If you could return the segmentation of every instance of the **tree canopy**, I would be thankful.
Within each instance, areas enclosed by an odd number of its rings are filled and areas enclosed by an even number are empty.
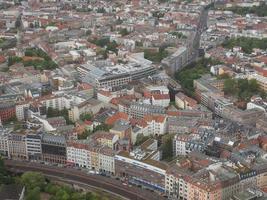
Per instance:
[[[267,38],[260,39],[258,38],[254,38],[240,37],[238,38],[232,38],[225,41],[222,45],[225,48],[232,49],[232,48],[237,46],[241,47],[244,52],[249,54],[252,53],[253,48],[258,48],[264,50],[266,50],[267,48]]]
[[[4,161],[2,157],[0,157],[0,185],[3,184],[9,184],[13,183],[13,179],[6,169],[4,163]]]
[[[267,4],[263,2],[260,6],[246,7],[234,6],[236,7],[226,8],[225,10],[231,11],[235,13],[243,16],[249,14],[254,14],[260,17],[264,17],[267,16]]]
[[[144,51],[144,58],[156,63],[160,63],[161,61],[162,60],[168,56],[168,52],[166,51],[164,47],[160,47],[159,50],[160,51],[153,51],[146,49]]]
[[[179,82],[185,91],[189,96],[194,96],[194,92],[193,81],[200,78],[203,75],[207,73],[209,73],[209,69],[211,65],[215,65],[220,63],[220,62],[215,60],[204,58],[203,58],[198,61],[191,64],[190,64],[180,71],[176,72],[175,77]]]
[[[234,96],[243,101],[249,101],[252,96],[255,95],[259,95],[265,98],[265,92],[261,90],[259,85],[255,79],[247,80],[249,79],[238,79],[226,78],[224,82],[224,90],[225,94]]]
[[[73,124],[70,120],[68,114],[68,109],[65,108],[62,110],[55,109],[51,107],[48,107],[47,112],[46,110],[46,114],[48,118],[53,117],[63,116],[66,121],[67,124]]]
[[[168,161],[172,160],[173,156],[173,136],[175,135],[171,134],[167,134],[162,137],[162,144],[160,148],[162,151],[162,159]]]
[[[101,196],[97,193],[89,192],[79,192],[72,188],[66,185],[59,185],[50,181],[45,179],[45,178],[41,173],[35,172],[27,172],[22,175],[20,179],[22,184],[24,184],[26,188],[26,200],[40,200],[40,197],[41,191],[50,195],[50,199],[48,200],[95,200],[106,199],[105,195]]]

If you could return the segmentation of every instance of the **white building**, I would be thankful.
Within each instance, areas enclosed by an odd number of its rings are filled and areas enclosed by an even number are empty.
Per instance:
[[[8,150],[9,150],[8,147],[8,135],[10,131],[2,128],[0,128],[0,152],[1,154],[6,156],[9,155]]]
[[[145,117],[144,115],[144,120],[147,124],[147,134],[144,135],[162,135],[166,133],[166,125],[167,127],[166,120],[166,116],[160,115],[146,115]]]
[[[104,147],[100,149],[99,154],[99,171],[104,173],[115,174],[115,160],[114,155],[115,157],[114,151],[113,153],[112,149],[105,147]]]
[[[41,151],[41,135],[33,134],[27,134],[26,139],[26,152],[28,156],[29,159],[33,159],[38,160],[41,158],[42,149]]]
[[[250,102],[248,103],[247,104],[247,109],[252,109],[256,108],[264,111],[265,113],[267,110],[267,102],[264,102],[261,97],[256,97],[254,98],[252,97]]]
[[[169,94],[153,94],[151,98],[152,105],[159,106],[168,107],[170,103],[170,98]]]
[[[99,112],[102,107],[103,109],[104,105],[101,101],[92,98],[79,104],[74,104],[71,108],[68,113],[69,119],[74,122],[78,120],[79,120],[81,114],[88,113],[95,114]]]
[[[89,149],[88,151],[88,146],[89,145],[80,143],[76,143],[72,142],[74,143],[68,143],[67,146],[67,162],[69,163],[73,163],[75,166],[82,167],[86,168],[91,169],[90,154]]]
[[[112,99],[113,98],[117,96],[111,93],[112,92],[102,90],[98,90],[97,95],[97,99],[102,102],[108,104]]]
[[[176,135],[173,140],[173,146],[174,154],[175,156],[182,155],[187,155],[186,148],[186,142],[188,141],[188,137],[186,136],[180,135]]]
[[[30,105],[29,102],[23,102],[16,104],[16,116],[17,120],[21,121],[25,119],[25,112],[24,114],[25,109],[29,108]]]

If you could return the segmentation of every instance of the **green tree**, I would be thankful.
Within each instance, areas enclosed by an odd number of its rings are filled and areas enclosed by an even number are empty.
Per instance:
[[[31,190],[37,187],[38,187],[42,190],[44,187],[46,183],[44,176],[40,173],[36,172],[25,172],[21,177],[21,181],[24,186],[25,184],[25,186],[27,190]]]
[[[26,197],[25,200],[39,200],[41,199],[40,194],[40,189],[39,187],[35,187],[32,189],[27,191]]]
[[[96,126],[93,131],[94,132],[101,130],[102,131],[109,131],[111,128],[111,126],[106,124],[101,124],[97,126]]]
[[[110,42],[107,44],[106,50],[115,52],[116,54],[118,51],[117,47],[118,47],[117,43],[114,41]]]
[[[229,79],[225,79],[224,84],[224,92],[227,94],[233,95],[237,95],[238,91],[237,84],[235,80],[231,78],[227,78]]]
[[[135,145],[138,146],[140,145],[150,138],[150,136],[145,136],[142,134],[138,134],[136,138],[136,141]]]
[[[49,182],[46,186],[44,191],[49,194],[51,195],[55,195],[60,188],[60,187],[54,184],[50,183]]]
[[[237,6],[229,8],[224,9],[224,10],[228,10],[240,15],[244,16],[248,14],[254,14],[258,16],[263,17],[267,16],[267,4],[263,2],[260,6],[246,7],[241,7]]]
[[[156,62],[157,63],[162,62],[160,61],[168,56],[168,52],[166,51],[164,47],[160,47],[158,52],[149,50],[147,49],[144,50],[144,58],[145,58],[152,61],[152,62]]]
[[[127,29],[125,28],[124,28],[120,30],[119,33],[120,34],[123,36],[130,34],[129,33]]]
[[[22,62],[22,58],[17,56],[12,56],[8,57],[8,66],[10,66],[16,63]]]
[[[170,160],[173,158],[173,140],[172,142],[174,135],[172,134],[167,134],[162,137],[162,144],[160,148],[162,151],[162,156],[163,160],[169,161]]]
[[[92,120],[93,119],[93,115],[90,113],[84,113],[80,115],[80,120],[84,121],[87,120]]]
[[[267,50],[267,38],[260,39],[258,38],[253,38],[241,37],[237,37],[239,38],[234,38],[228,39],[221,45],[225,48],[231,49],[236,46],[237,46],[241,47],[244,52],[249,54],[252,52],[253,48],[257,48],[265,50],[266,48]]]
[[[91,30],[87,30],[86,33],[87,36],[89,36],[93,33],[92,32]]]
[[[4,161],[2,157],[0,157],[0,185],[3,184],[10,184],[14,182],[13,178],[11,176],[6,169],[5,164],[4,166]]]
[[[89,130],[85,130],[82,134],[78,135],[78,139],[81,140],[87,139],[89,135],[90,136],[93,132]]]
[[[204,58],[203,58],[195,62],[194,62],[186,66],[182,70],[175,73],[175,77],[181,85],[186,93],[186,94],[190,96],[194,96],[194,88],[193,84],[194,80],[198,79],[203,75],[209,73],[209,69],[211,65],[215,65],[220,64],[220,62],[216,60]]]
[[[103,8],[97,8],[97,13],[105,13],[107,11]]]

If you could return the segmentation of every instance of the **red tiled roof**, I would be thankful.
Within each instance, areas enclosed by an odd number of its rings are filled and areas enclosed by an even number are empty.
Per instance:
[[[6,61],[5,57],[0,55],[0,63],[4,63]]]
[[[158,123],[163,123],[166,118],[165,116],[159,115],[145,115],[144,117],[144,121],[149,122],[153,121],[153,120],[157,122]]]
[[[97,92],[105,96],[111,96],[111,92],[102,90],[100,90]]]
[[[106,124],[111,125],[112,125],[117,121],[121,119],[128,120],[128,118],[129,118],[127,114],[123,112],[118,112],[116,113],[112,116],[108,117],[105,122]]]
[[[152,97],[156,100],[166,99],[170,99],[170,98],[169,94],[153,94]]]
[[[197,105],[197,101],[191,98],[180,92],[177,94],[175,95],[183,101],[185,101],[190,104],[191,108],[192,107]]]
[[[89,120],[85,120],[84,123],[87,125],[92,125],[93,123],[93,122]]]
[[[82,83],[78,85],[78,89],[81,90],[86,90],[91,89],[94,87],[87,83]]]

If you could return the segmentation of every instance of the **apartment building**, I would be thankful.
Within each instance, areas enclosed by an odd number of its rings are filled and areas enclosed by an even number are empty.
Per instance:
[[[66,140],[64,136],[58,135],[47,134],[43,134],[41,142],[42,154],[42,160],[46,162],[62,164],[65,164],[66,162]]]
[[[89,150],[89,144],[87,144],[85,143],[72,141],[67,143],[67,163],[70,163],[75,165],[76,166],[84,168],[91,168],[91,158]]]
[[[145,115],[143,120],[147,125],[147,131],[148,133],[144,135],[150,135],[157,136],[165,134],[167,130],[166,128],[167,126],[167,117],[162,115]]]
[[[1,127],[0,128],[0,151],[1,155],[7,156],[9,155],[8,150],[9,152],[8,145],[8,135],[11,131],[12,130],[4,129]]]
[[[8,157],[14,159],[24,160],[28,159],[28,157],[26,147],[26,133],[22,131],[23,132],[17,131],[15,132],[11,132],[8,136]]]
[[[74,104],[68,112],[69,119],[74,122],[77,122],[75,121],[79,120],[81,114],[88,113],[95,114],[99,112],[101,108],[104,108],[104,104],[100,101],[92,98],[93,99],[90,99],[78,104]]]
[[[28,158],[28,159],[33,160],[40,160],[41,158],[42,153],[41,142],[42,135],[40,134],[27,134],[26,137],[26,151]]]
[[[1,103],[0,106],[0,118],[2,122],[8,121],[10,119],[15,117],[16,116],[15,105],[14,103],[10,102],[4,102],[6,103]]]
[[[115,143],[118,141],[119,137],[119,136],[114,133],[110,132],[98,131],[94,133],[90,138],[94,141],[98,143],[99,145],[104,146],[105,146],[111,149],[115,149]]]
[[[196,108],[197,106],[197,101],[191,98],[180,92],[175,95],[175,103],[178,108],[182,109],[191,110]]]
[[[25,113],[26,115],[25,110],[29,108],[30,105],[29,102],[25,101],[24,102],[20,102],[16,104],[16,118],[20,121],[25,120],[26,116],[25,117]]]

